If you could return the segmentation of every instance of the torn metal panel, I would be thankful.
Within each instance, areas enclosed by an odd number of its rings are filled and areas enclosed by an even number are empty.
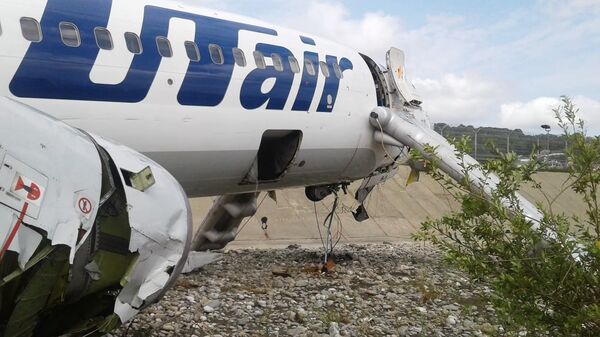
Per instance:
[[[160,298],[181,272],[190,249],[192,223],[191,212],[187,198],[178,182],[163,168],[151,160],[127,147],[107,141],[100,137],[93,135],[98,144],[108,152],[118,169],[125,191],[127,201],[129,221],[131,226],[131,238],[129,248],[131,252],[137,252],[139,256],[126,279],[115,305],[115,312],[123,322],[130,320],[139,310]]]
[[[46,233],[52,244],[64,244],[70,247],[69,257],[72,263],[74,257],[77,238],[80,228],[89,229],[92,225],[100,195],[102,177],[101,162],[93,142],[84,134],[30,107],[0,96],[0,146],[2,150],[0,156],[0,219],[8,219],[18,214],[27,203],[27,211],[23,219],[23,224],[18,230],[8,250],[19,253],[19,263],[22,269],[40,242],[42,234],[34,234],[31,228],[36,228],[41,233]],[[85,191],[85,196],[91,206],[88,214],[82,215],[77,203],[81,191]],[[6,233],[2,231],[0,241],[7,241]],[[13,222],[2,224],[3,228],[13,226]]]

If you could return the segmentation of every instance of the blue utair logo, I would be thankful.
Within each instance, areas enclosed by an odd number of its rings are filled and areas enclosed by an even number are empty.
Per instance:
[[[85,2],[85,11],[95,15],[84,15],[74,12],[72,0],[49,0],[40,23],[45,37],[42,42],[31,44],[10,85],[11,92],[17,97],[30,98],[137,103],[146,97],[155,78],[162,59],[156,48],[148,48],[141,54],[135,55],[125,78],[120,84],[113,85],[92,83],[90,73],[100,50],[95,41],[94,32],[95,27],[107,27],[113,0],[89,0]],[[208,44],[220,45],[223,49],[224,65],[214,64],[209,57],[204,57],[198,62],[190,62],[177,98],[180,105],[212,107],[217,106],[223,101],[231,81],[235,63],[232,49],[239,45],[239,31],[249,31],[277,37],[278,32],[272,29],[230,21],[153,6],[145,6],[141,37],[142,45],[154,47],[156,36],[168,36],[169,22],[173,17],[193,21],[196,27],[195,41],[203,55],[209,55]],[[247,109],[256,109],[266,104],[266,109],[283,110],[289,97],[295,74],[288,62],[284,62],[284,72],[275,70],[273,66],[253,70],[243,81],[240,97],[241,105]],[[339,91],[340,79],[333,75],[335,63],[343,71],[354,69],[352,62],[346,58],[339,59],[328,54],[325,58],[331,75],[327,79],[316,111],[323,112],[332,112]],[[316,93],[317,76],[309,74],[304,66],[301,84],[293,105],[294,111],[308,111]],[[59,24],[66,21],[77,24],[81,35],[81,46],[73,49],[63,44],[60,37]],[[294,54],[283,46],[258,43],[255,49],[266,55],[277,53],[285,60]],[[315,65],[319,65],[319,57],[317,53],[307,51],[304,55],[304,60],[311,60]],[[268,94],[261,91],[262,84],[273,77],[276,82]],[[299,37],[306,45],[316,45],[314,39]]]

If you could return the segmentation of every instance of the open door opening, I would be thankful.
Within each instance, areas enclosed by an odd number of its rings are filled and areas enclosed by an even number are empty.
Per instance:
[[[360,54],[367,64],[370,70],[375,84],[377,96],[377,105],[384,107],[390,107],[390,101],[388,88],[384,73],[380,66],[372,59],[364,54]]]
[[[275,182],[282,178],[296,156],[301,144],[302,138],[302,132],[298,130],[267,130],[263,135],[256,159],[252,167],[241,184],[247,184],[271,182]]]

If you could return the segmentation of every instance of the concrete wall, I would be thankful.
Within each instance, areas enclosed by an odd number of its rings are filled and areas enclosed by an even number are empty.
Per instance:
[[[409,172],[407,168],[403,168],[395,178],[373,192],[366,203],[371,219],[362,223],[357,223],[351,213],[358,206],[352,197],[357,186],[353,184],[349,195],[342,198],[342,205],[338,208],[339,220],[334,221],[335,232],[341,234],[341,242],[374,242],[408,240],[423,221],[429,218],[438,218],[456,208],[456,204],[435,181],[423,174],[419,182],[406,187],[406,178]],[[314,204],[305,197],[303,189],[293,189],[277,192],[277,203],[268,197],[264,201],[255,216],[249,220],[232,246],[268,246],[287,245],[292,243],[321,244],[315,213],[315,206],[318,219],[321,225],[333,202],[333,197],[329,197],[322,202]],[[582,199],[569,189],[561,193],[567,178],[566,173],[540,173],[537,177],[549,199],[531,188],[525,188],[523,194],[529,199],[547,206],[551,202],[555,211],[567,214],[585,214],[585,208]],[[191,199],[194,216],[194,224],[199,225],[212,203],[211,198]],[[268,217],[268,228],[263,232],[260,222],[261,217]],[[258,201],[264,200],[262,194]]]

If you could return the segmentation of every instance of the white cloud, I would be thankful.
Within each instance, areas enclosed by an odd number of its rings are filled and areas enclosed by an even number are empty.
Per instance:
[[[538,133],[541,131],[540,126],[545,123],[552,126],[554,133],[560,133],[553,109],[562,104],[558,98],[546,97],[540,97],[526,102],[514,102],[501,105],[499,124],[504,127],[513,128],[519,128],[532,133]],[[577,108],[580,108],[579,117],[585,121],[588,131],[593,134],[598,134],[600,131],[600,101],[595,100],[584,96],[576,96],[573,100]]]
[[[484,125],[496,122],[496,112],[501,101],[502,92],[497,84],[473,77],[448,74],[439,79],[416,79],[413,82],[424,100],[423,107],[430,115],[433,122],[446,122],[452,124],[461,124]]]

